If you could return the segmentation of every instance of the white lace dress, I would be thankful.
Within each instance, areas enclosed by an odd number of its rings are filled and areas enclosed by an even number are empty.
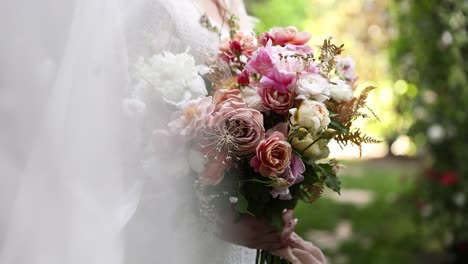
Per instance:
[[[219,37],[202,26],[199,21],[202,13],[196,0],[148,0],[144,6],[133,7],[130,3],[128,8],[135,8],[133,14],[138,14],[137,18],[129,16],[127,28],[130,32],[127,32],[130,54],[129,58],[134,58],[160,52],[165,50],[177,53],[190,49],[190,54],[194,56],[198,64],[201,64],[209,59],[213,54],[219,41]],[[226,264],[255,264],[255,250],[235,245],[218,240],[208,232],[204,236],[203,246],[198,252],[204,255],[201,263]],[[144,256],[152,251],[141,247],[151,245],[152,236],[157,235],[145,231],[150,229],[152,223],[147,220],[152,218],[145,215],[139,219],[137,210],[135,219],[130,224],[130,229],[140,229],[142,232],[132,232],[140,235],[130,240],[129,259],[134,263],[143,264],[152,257]],[[241,27],[248,28],[250,18],[246,15],[244,7],[240,0],[226,1],[226,6],[237,13],[241,21]],[[146,184],[153,187],[147,188],[151,190],[143,194],[143,203],[140,207],[146,212],[153,211],[147,207],[154,207],[154,211],[158,210],[156,205],[149,202],[145,204],[145,196],[151,197],[159,182],[149,180]]]

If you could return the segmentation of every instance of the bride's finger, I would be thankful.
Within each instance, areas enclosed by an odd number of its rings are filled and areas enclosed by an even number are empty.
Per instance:
[[[296,219],[291,220],[286,227],[282,230],[281,235],[281,239],[284,240],[290,237],[294,230],[297,225],[298,221],[297,217]]]
[[[290,223],[291,220],[293,220],[293,216],[294,212],[293,210],[285,209],[285,210],[282,216],[283,223],[286,227],[287,226],[289,222]]]

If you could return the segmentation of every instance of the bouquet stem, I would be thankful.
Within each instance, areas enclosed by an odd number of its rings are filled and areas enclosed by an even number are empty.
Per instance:
[[[276,256],[267,251],[257,249],[256,260],[255,264],[289,264],[291,263],[286,260],[285,260],[278,256]]]

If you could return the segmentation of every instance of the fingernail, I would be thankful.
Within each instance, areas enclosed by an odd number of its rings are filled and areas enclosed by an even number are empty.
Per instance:
[[[283,214],[287,212],[287,211],[286,207],[282,212]]]
[[[296,225],[298,222],[298,218],[295,218],[293,221],[294,224]]]

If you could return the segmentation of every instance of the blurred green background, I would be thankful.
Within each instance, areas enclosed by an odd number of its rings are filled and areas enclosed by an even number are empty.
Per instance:
[[[248,11],[259,20],[256,30],[261,33],[272,27],[293,25],[312,34],[309,44],[318,45],[328,36],[333,36],[334,42],[345,44],[345,54],[354,58],[359,79],[358,90],[369,85],[376,86],[368,101],[369,106],[378,116],[380,120],[368,119],[360,121],[368,134],[383,140],[381,144],[365,146],[361,160],[357,148],[332,149],[332,153],[347,166],[340,174],[343,185],[342,196],[326,192],[322,198],[312,204],[300,204],[295,213],[300,220],[297,231],[303,236],[317,244],[325,251],[330,263],[468,263],[468,208],[465,201],[468,191],[468,118],[468,0],[246,0]]]

